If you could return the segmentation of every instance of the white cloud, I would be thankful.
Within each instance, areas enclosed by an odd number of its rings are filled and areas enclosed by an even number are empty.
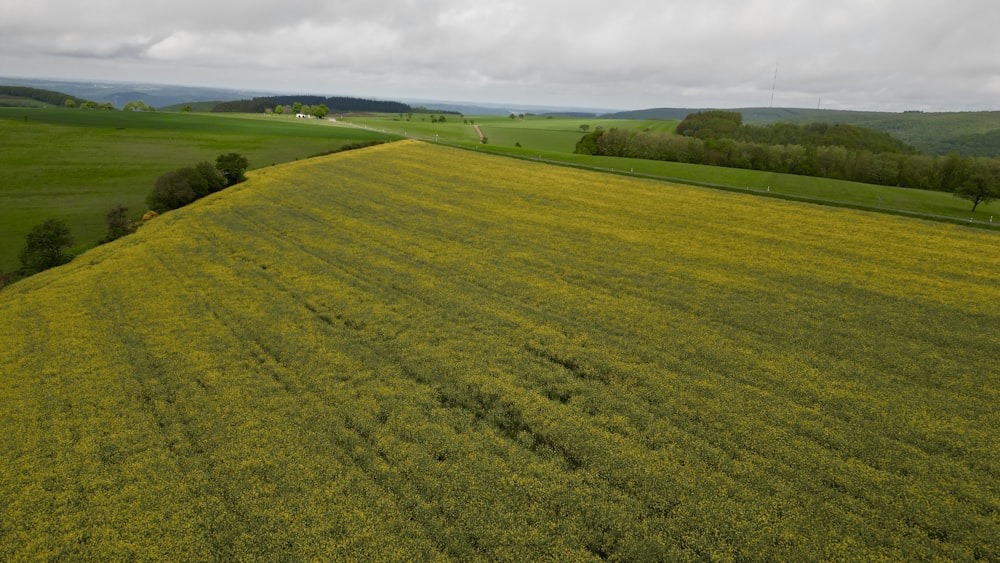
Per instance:
[[[996,109],[1000,40],[992,28],[1000,18],[1000,4],[990,0],[840,1],[717,0],[710,2],[621,0],[615,3],[584,3],[561,0],[421,1],[310,0],[219,2],[126,3],[120,0],[96,0],[86,3],[41,0],[36,2],[6,2],[0,8],[0,66],[32,75],[121,79],[388,97],[419,97],[632,108],[659,106],[741,106],[769,104],[775,61],[779,68],[775,105],[813,105],[822,97],[824,107],[887,109]]]

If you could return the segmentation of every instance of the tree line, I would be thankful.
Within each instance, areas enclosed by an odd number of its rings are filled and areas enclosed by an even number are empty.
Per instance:
[[[278,105],[273,108],[265,108],[264,113],[269,114],[276,114],[280,115],[285,113],[294,114],[302,114],[315,117],[322,119],[329,113],[329,108],[324,104],[315,105],[313,106],[305,105],[297,101],[290,105]]]
[[[170,171],[157,178],[152,191],[147,198],[149,209],[157,213],[161,213],[182,207],[196,200],[246,180],[245,172],[248,167],[248,159],[237,153],[229,153],[218,156],[214,164],[207,161],[200,162],[192,166]]]
[[[353,111],[387,113],[406,113],[413,110],[410,106],[400,102],[372,100],[348,97],[296,96],[266,96],[243,100],[220,102],[211,111],[218,112],[262,113],[269,109],[273,110],[277,106],[292,106],[297,103],[308,106],[315,106],[324,105],[332,112],[349,112]]]
[[[676,134],[704,139],[726,139],[772,145],[839,146],[879,153],[919,154],[920,150],[886,133],[848,124],[833,124],[821,122],[805,124],[779,123],[758,126],[743,124],[741,112],[711,110],[688,115],[676,128]]]
[[[983,157],[935,156],[921,154],[902,143],[892,150],[876,151],[867,141],[856,144],[851,142],[852,134],[837,132],[833,137],[842,144],[820,144],[831,137],[826,133],[844,126],[802,126],[804,138],[811,135],[814,140],[806,144],[757,142],[730,138],[743,126],[730,117],[716,115],[701,120],[700,127],[678,127],[678,131],[685,134],[598,128],[582,137],[576,146],[575,152],[581,154],[647,159],[748,169],[819,177],[883,185],[949,192],[972,202],[972,208],[1000,197],[1000,159]],[[790,128],[773,126],[769,134],[778,140]],[[866,135],[856,135],[860,139],[874,138]]]

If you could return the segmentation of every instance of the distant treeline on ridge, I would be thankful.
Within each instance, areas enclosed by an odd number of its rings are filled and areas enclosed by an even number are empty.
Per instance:
[[[86,101],[80,98],[59,92],[29,87],[0,85],[0,97],[7,97],[31,99],[55,106],[64,106],[67,100],[71,100],[76,104],[82,104]]]
[[[773,145],[798,145],[806,147],[840,146],[855,150],[865,150],[875,153],[919,154],[919,150],[886,133],[850,124],[833,124],[818,122],[806,124],[778,123],[763,125],[744,124],[740,112],[712,110],[689,114],[676,128],[676,134],[708,140],[731,139],[735,141]]]
[[[269,96],[265,97],[256,97],[252,99],[222,102],[216,105],[211,111],[216,112],[260,113],[279,105],[291,105],[297,102],[312,106],[325,105],[331,113],[350,112],[406,113],[412,111],[410,106],[401,102],[373,100],[347,97],[298,96]]]

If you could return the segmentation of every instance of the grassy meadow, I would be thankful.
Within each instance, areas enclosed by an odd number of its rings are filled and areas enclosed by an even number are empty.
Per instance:
[[[440,114],[413,114],[409,121],[397,114],[338,118],[344,122],[368,127],[372,129],[421,139],[468,145],[479,145],[479,137],[473,126],[477,124],[488,139],[488,145],[481,148],[515,148],[518,143],[528,153],[538,151],[560,154],[572,154],[577,143],[584,133],[580,126],[610,128],[614,127],[631,129],[672,132],[679,121],[552,117],[532,115],[513,119],[502,116],[467,116],[445,115],[446,121],[442,123],[431,123],[431,116]]]
[[[407,141],[260,169],[244,183],[152,220],[136,234],[89,251],[69,264],[31,277],[0,293],[0,559],[358,560],[1000,560],[1000,374],[1000,239],[995,232],[584,171]]]
[[[119,203],[128,206],[135,218],[146,210],[145,200],[157,177],[166,172],[205,160],[212,161],[221,153],[238,152],[248,157],[252,169],[307,157],[355,142],[388,138],[378,133],[334,127],[317,120],[241,115],[116,112],[56,109],[26,109],[0,108],[0,273],[19,268],[18,254],[31,227],[53,217],[66,221],[75,236],[78,251],[91,246],[106,233],[105,213]]]

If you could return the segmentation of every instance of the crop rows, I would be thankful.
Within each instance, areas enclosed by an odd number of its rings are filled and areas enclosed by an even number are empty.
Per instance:
[[[138,233],[0,292],[0,559],[95,556],[201,559],[590,559],[997,559],[1000,555],[999,415],[1000,258],[994,233],[576,171],[405,142],[260,170],[248,182],[156,219]]]

